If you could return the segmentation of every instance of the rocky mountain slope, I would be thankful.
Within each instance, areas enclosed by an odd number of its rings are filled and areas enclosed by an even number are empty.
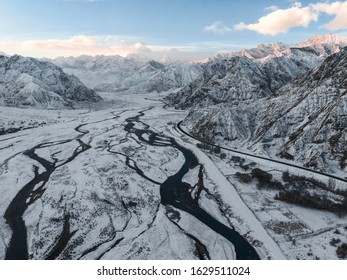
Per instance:
[[[254,100],[272,95],[270,78],[266,74],[258,65],[248,58],[241,56],[236,56],[209,64],[207,68],[201,76],[177,93],[169,96],[169,100],[175,104],[180,108],[199,107],[207,107],[212,105],[224,103],[237,104],[243,100]]]
[[[61,67],[67,72],[76,76],[89,87],[98,91],[111,92],[127,92],[131,93],[148,92],[161,92],[183,87],[198,77],[203,71],[204,67],[202,63],[158,62],[147,58],[135,55],[129,55],[125,58],[118,55],[112,56],[82,56],[78,57],[58,58],[52,62]]]
[[[49,62],[45,62],[16,55],[11,57],[0,56],[0,105],[6,106],[25,107],[30,107],[50,109],[63,108],[72,108],[76,105],[86,102],[96,102],[102,99],[93,90],[89,89],[75,76],[64,73],[62,69]]]
[[[238,148],[243,147],[257,152],[301,162],[306,166],[330,172],[346,171],[347,161],[347,139],[346,135],[347,123],[347,76],[346,72],[347,58],[347,48],[343,48],[341,51],[328,57],[318,68],[310,71],[298,79],[277,91],[274,97],[261,99],[237,106],[215,106],[208,109],[191,111],[184,123],[193,133],[212,141],[225,143],[227,140],[229,146],[233,145]]]
[[[258,45],[256,48],[234,52],[220,54],[208,60],[206,69],[202,76],[188,85],[177,93],[171,95],[168,99],[169,103],[179,108],[204,107],[221,103],[237,104],[246,100],[250,101],[269,96],[285,85],[291,82],[308,71],[320,65],[326,57],[339,51],[342,47],[347,45],[347,41],[342,37],[326,35],[328,36],[316,36],[305,42],[294,46],[290,46],[280,43]],[[223,73],[216,73],[216,69],[225,69]],[[245,62],[240,64],[241,61]]]

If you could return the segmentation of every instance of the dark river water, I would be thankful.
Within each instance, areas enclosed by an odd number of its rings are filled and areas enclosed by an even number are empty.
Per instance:
[[[191,191],[193,187],[182,181],[183,177],[192,169],[200,166],[199,181],[197,185],[199,189],[198,194],[204,189],[202,167],[193,153],[189,150],[179,145],[174,138],[161,135],[152,131],[147,124],[143,123],[140,119],[150,108],[139,112],[136,116],[127,119],[124,128],[129,134],[134,134],[143,143],[152,146],[171,147],[177,150],[183,154],[185,159],[184,163],[177,173],[167,178],[164,182],[160,183],[148,178],[140,168],[128,157],[126,159],[126,164],[137,172],[138,175],[153,183],[160,185],[161,204],[165,205],[169,205],[186,212],[195,217],[215,232],[219,234],[228,240],[234,245],[237,259],[241,260],[254,259],[260,259],[254,248],[246,241],[246,239],[233,229],[223,224],[217,220],[199,206],[198,197],[192,198]],[[27,230],[23,219],[23,215],[27,208],[42,196],[45,190],[45,186],[55,169],[74,160],[79,155],[92,147],[81,140],[83,136],[90,132],[81,128],[88,124],[83,124],[74,129],[81,134],[76,137],[63,141],[42,143],[23,153],[44,167],[45,171],[39,173],[37,165],[34,166],[34,178],[21,189],[16,195],[5,212],[4,217],[12,232],[11,239],[6,251],[6,259],[13,259],[17,260],[29,258],[27,239]],[[36,150],[42,148],[65,144],[72,141],[76,141],[80,144],[74,151],[71,156],[61,163],[57,164],[56,154],[52,154],[50,160],[45,159],[37,155]],[[69,215],[65,214],[63,230],[57,242],[46,257],[46,259],[56,259],[64,249],[69,241],[74,232],[70,232],[69,221]]]
[[[45,191],[45,186],[54,170],[74,160],[78,155],[92,147],[85,143],[80,139],[89,131],[81,129],[83,125],[80,125],[74,129],[81,134],[76,137],[66,140],[54,142],[48,142],[39,144],[23,153],[25,155],[34,160],[39,164],[43,166],[45,170],[41,173],[38,172],[38,166],[34,165],[34,178],[23,187],[16,195],[6,210],[4,216],[5,220],[12,230],[12,236],[8,247],[7,247],[5,259],[10,260],[25,260],[29,258],[27,243],[27,230],[23,219],[23,215],[27,208],[40,198],[41,198]],[[61,145],[68,143],[74,141],[78,141],[79,145],[73,152],[71,156],[67,158],[64,162],[57,164],[56,154],[52,154],[50,160],[47,160],[37,155],[36,150],[47,147]],[[66,242],[62,237],[58,244]],[[66,229],[61,235],[66,236]],[[64,229],[66,228],[64,222]]]
[[[259,259],[259,256],[253,247],[247,242],[245,238],[232,228],[226,226],[214,218],[208,213],[200,207],[197,199],[192,198],[191,191],[192,186],[182,181],[183,177],[192,169],[200,165],[195,155],[189,150],[179,145],[174,138],[159,135],[148,128],[149,126],[139,121],[140,117],[144,116],[145,110],[140,112],[137,116],[126,119],[127,123],[124,128],[130,133],[135,133],[139,140],[153,146],[163,146],[172,147],[184,154],[185,162],[177,173],[167,178],[167,180],[160,185],[161,204],[166,205],[170,205],[190,214],[202,222],[211,229],[228,240],[234,245],[237,259],[242,260],[252,260]],[[202,172],[199,172],[199,187],[203,189],[203,183]],[[138,123],[145,127],[144,129],[136,128],[136,123]],[[148,136],[148,140],[143,136],[144,134]]]

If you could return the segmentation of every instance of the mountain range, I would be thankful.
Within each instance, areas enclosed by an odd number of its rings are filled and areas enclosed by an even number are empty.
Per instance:
[[[282,45],[272,45],[273,54],[268,55],[263,46],[257,54],[262,53],[261,56],[233,54],[227,60],[216,60],[209,65],[208,69],[223,65],[229,67],[221,76],[211,75],[209,70],[204,72],[204,79],[192,83],[177,93],[168,97],[169,103],[179,108],[190,108],[190,112],[184,121],[184,125],[195,135],[216,143],[221,143],[230,146],[251,150],[255,153],[297,161],[309,167],[334,173],[346,170],[347,158],[346,126],[347,122],[346,82],[347,48],[344,48],[345,42],[341,40],[333,44],[328,38],[316,37],[317,40],[308,40],[303,47],[292,47],[286,48]],[[284,61],[294,68],[278,68]],[[283,82],[283,86],[277,86],[279,80]],[[277,79],[279,72],[283,79]],[[223,96],[219,95],[223,89],[225,93]],[[246,53],[253,53],[257,50],[251,50]],[[263,83],[257,82],[258,77]],[[244,90],[248,95],[241,94]],[[240,92],[239,96],[233,92]],[[307,42],[312,42],[309,47]],[[268,50],[272,47],[266,46]],[[258,73],[262,74],[260,79]]]
[[[0,105],[6,106],[23,107],[31,107],[45,109],[72,108],[85,102],[96,102],[101,101],[101,97],[97,95],[94,91],[88,88],[75,76],[66,74],[62,69],[50,62],[45,62],[32,58],[28,58],[16,55],[11,57],[0,55]]]
[[[158,62],[142,56],[136,55],[129,55],[125,58],[118,55],[112,56],[97,56],[61,57],[51,61],[59,66],[66,72],[76,76],[89,87],[97,91],[110,92],[126,92],[130,93],[151,92],[162,92],[167,91],[185,86],[197,78],[204,71],[204,64],[197,62],[189,62],[185,63],[175,62]]]
[[[347,162],[346,133],[346,78],[345,71],[347,38],[329,34],[325,36],[315,36],[304,42],[293,45],[278,43],[258,45],[254,48],[235,52],[221,53],[202,62],[191,62],[183,63],[166,61],[158,62],[134,54],[127,57],[113,56],[87,56],[60,58],[51,61],[15,56],[0,55],[0,104],[6,106],[46,108],[44,109],[72,108],[84,103],[97,102],[102,100],[92,88],[98,91],[136,93],[173,91],[165,98],[168,104],[180,109],[188,109],[189,113],[183,123],[193,134],[213,142],[220,143],[252,151],[256,153],[298,161],[307,166],[331,172],[338,172],[346,169]]]
[[[347,39],[329,33],[294,45],[278,43],[259,45],[251,49],[218,54],[204,61],[194,62],[156,61],[137,55],[121,56],[82,56],[50,60],[0,54],[0,158],[0,253],[2,259],[215,259],[347,259],[346,223],[347,203],[346,181],[347,161]],[[59,110],[66,109],[79,109],[84,105],[97,110]],[[105,101],[92,108],[102,100],[98,93],[105,97]],[[38,109],[59,109],[57,112]]]
[[[280,43],[268,44],[262,44],[254,48],[237,52],[222,53],[208,60],[206,68],[203,74],[197,79],[178,92],[168,97],[170,104],[178,108],[185,109],[195,107],[204,107],[217,104],[238,104],[245,101],[250,101],[274,95],[277,90],[312,69],[319,66],[325,58],[332,54],[340,51],[342,47],[347,46],[347,39],[330,34],[326,36],[316,36],[305,42],[291,46]]]

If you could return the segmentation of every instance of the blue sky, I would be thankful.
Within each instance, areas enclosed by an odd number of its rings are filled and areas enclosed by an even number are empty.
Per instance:
[[[44,56],[53,57],[62,55],[97,54],[116,54],[125,55],[132,52],[160,56],[165,54],[186,58],[203,58],[219,51],[235,50],[254,46],[255,44],[276,42],[293,43],[303,41],[316,34],[324,34],[331,32],[344,35],[347,29],[347,1],[313,1],[263,0],[239,0],[106,0],[0,0],[0,50],[10,54],[17,53],[30,56],[40,57]]]

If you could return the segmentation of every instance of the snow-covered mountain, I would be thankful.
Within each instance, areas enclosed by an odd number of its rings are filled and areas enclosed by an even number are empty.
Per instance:
[[[115,55],[113,56],[91,56],[69,57],[68,58],[62,57],[55,59],[53,62],[68,73],[76,76],[89,87],[98,91],[111,92],[127,92],[131,93],[148,92],[161,92],[183,87],[198,77],[202,73],[204,68],[202,63],[159,62],[137,55],[129,55],[126,57]]]
[[[11,57],[0,56],[0,105],[20,107],[30,107],[50,109],[63,108],[70,108],[83,102],[96,102],[102,99],[93,90],[89,89],[75,76],[64,73],[62,69],[49,62],[45,62],[30,58],[15,55]]]
[[[316,36],[304,43],[293,46],[286,45],[281,43],[267,44],[262,44],[252,49],[220,54],[208,60],[206,69],[201,76],[177,93],[172,95],[168,99],[171,104],[179,108],[200,107],[204,107],[220,103],[229,103],[233,104],[241,102],[248,99],[249,101],[269,96],[285,85],[291,82],[301,75],[314,68],[319,66],[327,56],[337,52],[346,45],[344,38],[330,35],[324,36]],[[224,75],[215,75],[215,69],[226,69]],[[247,58],[248,62],[240,65],[238,61],[245,61]],[[262,81],[260,84],[256,79]],[[260,90],[264,94],[259,94]]]
[[[246,57],[242,56],[236,56],[230,58],[215,62],[209,65],[201,76],[180,91],[168,97],[170,99],[181,108],[198,107],[207,107],[212,105],[224,103],[237,104],[243,100],[254,100],[272,95],[271,86],[271,81],[264,71],[253,61]]]
[[[327,45],[325,44],[332,45],[347,45],[347,36],[340,36],[330,33],[326,35],[316,35],[312,37],[308,40],[300,43],[298,45],[301,47],[314,46]]]
[[[310,71],[295,81],[283,87],[276,92],[275,97],[260,99],[251,103],[240,106],[219,106],[212,107],[208,110],[192,110],[184,123],[194,134],[216,142],[226,142],[230,145],[247,148],[257,152],[301,162],[306,166],[330,172],[346,171],[347,163],[347,76],[346,72],[347,58],[347,48],[343,48],[341,51],[328,57],[318,68]]]

